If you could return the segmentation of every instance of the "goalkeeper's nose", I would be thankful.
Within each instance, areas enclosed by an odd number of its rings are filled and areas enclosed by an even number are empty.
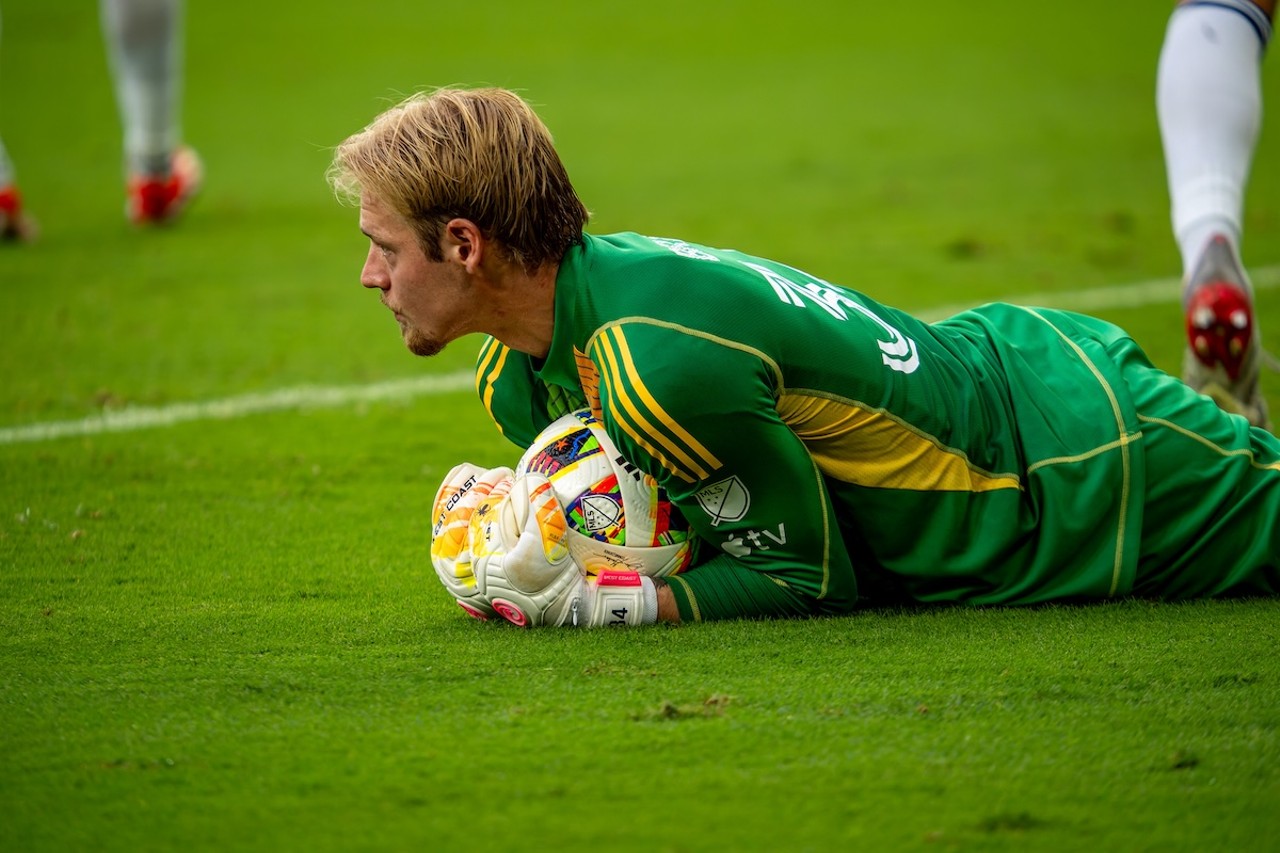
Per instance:
[[[371,244],[364,264],[360,274],[360,283],[367,288],[385,291],[390,287],[389,273],[380,249],[375,245]]]

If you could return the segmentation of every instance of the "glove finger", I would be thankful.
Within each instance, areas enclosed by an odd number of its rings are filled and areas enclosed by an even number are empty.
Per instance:
[[[436,494],[433,504],[432,517],[437,522],[452,513],[462,512],[464,516],[499,483],[513,475],[513,471],[507,467],[484,469],[470,463],[463,463],[450,470]]]
[[[527,494],[528,510],[521,536],[536,535],[546,560],[551,563],[561,563],[568,557],[567,516],[548,478],[540,474],[527,474],[520,478],[523,487]]]
[[[489,496],[496,504],[483,503],[472,516],[471,546],[475,571],[486,588],[486,594],[496,612],[517,625],[561,624],[569,618],[569,609],[585,585],[585,577],[569,556],[567,540],[567,518],[546,477],[542,475],[521,475],[501,484]]]
[[[486,470],[471,463],[464,462],[451,469],[442,481],[433,501],[433,517],[437,517],[441,513],[452,509],[465,493],[475,486],[475,482]]]
[[[468,546],[468,524],[475,509],[490,493],[494,487],[508,480],[513,475],[510,468],[483,469],[469,463],[464,463],[453,468],[438,492],[433,507],[433,521],[431,551],[433,559],[455,560]]]
[[[433,500],[432,517],[433,523],[431,549],[433,560],[439,558],[454,559],[465,545],[465,532],[460,534],[456,529],[456,522],[470,514],[460,512],[485,470],[471,463],[463,463],[451,469],[444,479]]]
[[[501,533],[502,544],[507,552],[506,564],[508,573],[519,587],[527,591],[539,590],[550,583],[572,564],[569,558],[566,516],[546,477],[535,474],[516,477],[507,498],[498,508],[498,516],[494,524]]]

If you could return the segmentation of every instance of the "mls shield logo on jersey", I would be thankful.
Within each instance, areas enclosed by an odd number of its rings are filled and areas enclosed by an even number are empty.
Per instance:
[[[746,487],[736,475],[704,487],[694,495],[699,504],[711,519],[713,526],[725,521],[731,522],[740,520],[746,516],[750,505],[750,496]]]

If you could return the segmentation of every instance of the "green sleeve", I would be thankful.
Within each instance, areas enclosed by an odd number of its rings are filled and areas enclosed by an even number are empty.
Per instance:
[[[769,357],[742,345],[665,324],[633,319],[608,326],[593,338],[589,354],[600,374],[600,399],[606,429],[625,457],[658,480],[704,542],[721,553],[670,582],[684,618],[705,620],[848,612],[858,597],[853,568],[838,528],[823,478],[805,446],[780,418],[775,403],[781,380]]]
[[[683,622],[730,618],[801,616],[812,615],[815,610],[809,598],[796,592],[766,572],[746,569],[734,558],[720,553],[701,565],[694,571],[669,577],[665,581],[671,589]]]
[[[502,435],[523,450],[529,447],[544,428],[562,415],[585,406],[585,400],[579,388],[570,389],[545,383],[536,375],[530,358],[489,336],[482,346],[477,360],[476,387],[482,402]]]

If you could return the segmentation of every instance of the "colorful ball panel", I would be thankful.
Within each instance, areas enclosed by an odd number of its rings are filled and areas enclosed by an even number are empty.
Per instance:
[[[585,409],[559,418],[540,434],[516,466],[517,473],[536,472],[547,476],[566,511],[571,529],[602,543],[640,547],[652,547],[679,544],[688,539],[688,524],[653,478],[626,462],[611,442],[599,421]]]

